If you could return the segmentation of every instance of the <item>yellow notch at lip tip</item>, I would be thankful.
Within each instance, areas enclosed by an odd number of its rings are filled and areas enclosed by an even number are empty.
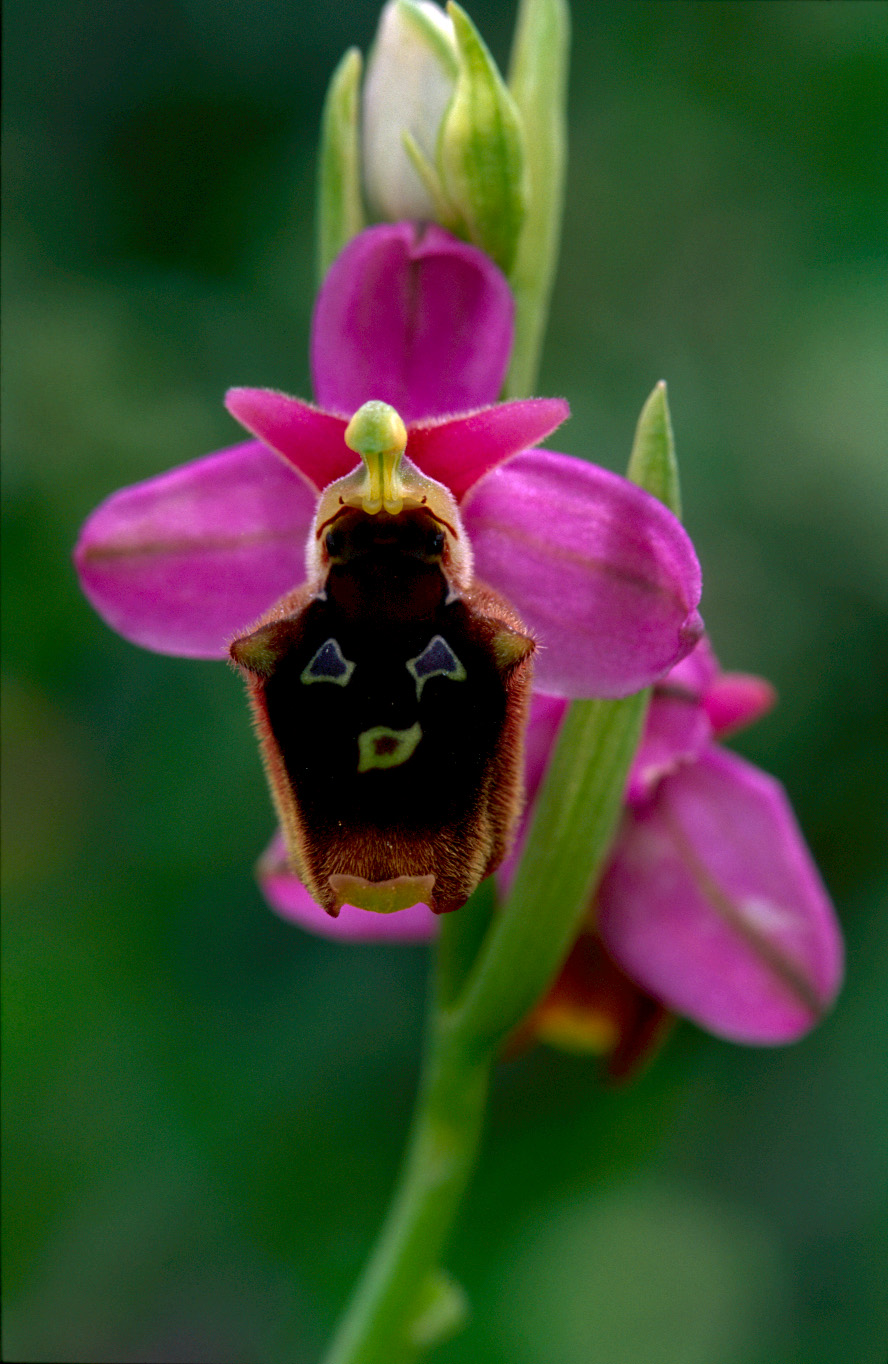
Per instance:
[[[407,432],[404,422],[396,410],[386,403],[374,400],[366,403],[354,414],[346,429],[344,437],[346,445],[360,456],[365,466],[364,484],[360,492],[361,506],[365,513],[374,515],[383,510],[395,516],[403,509],[405,490],[399,467],[407,445]]]

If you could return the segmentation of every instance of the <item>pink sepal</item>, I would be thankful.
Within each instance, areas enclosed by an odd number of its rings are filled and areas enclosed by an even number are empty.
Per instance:
[[[402,222],[371,227],[353,238],[330,267],[315,305],[310,351],[314,394],[322,408],[350,415],[366,401],[380,399],[397,408],[405,422],[469,410],[494,402],[500,393],[512,346],[514,305],[506,278],[483,252],[455,238],[437,226]]]
[[[669,1008],[688,1017],[715,1034],[734,1041],[757,1044],[789,1042],[807,1032],[832,1004],[842,976],[842,942],[834,911],[779,783],[734,755],[712,746],[695,762],[662,781],[653,800],[628,811],[599,891],[599,932],[609,952],[628,975]]]
[[[687,533],[662,503],[620,476],[579,460],[545,450],[531,450],[516,457],[475,484],[462,506],[473,549],[477,576],[505,594],[538,638],[536,684],[553,695],[614,697],[628,695],[653,682],[688,653],[701,637],[702,623],[696,609],[701,591],[700,567]]]
[[[247,627],[274,601],[305,578],[305,544],[314,516],[316,493],[263,444],[251,441],[188,463],[159,476],[117,491],[97,508],[84,525],[73,556],[85,595],[105,622],[130,641],[161,653],[198,658],[224,658],[230,638]]]

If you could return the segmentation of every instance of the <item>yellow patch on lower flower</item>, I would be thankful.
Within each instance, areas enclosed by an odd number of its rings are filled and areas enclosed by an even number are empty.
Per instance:
[[[333,874],[328,879],[328,883],[337,901],[336,912],[346,903],[365,910],[380,913],[397,912],[418,903],[426,903],[431,895],[435,879],[434,875],[416,876],[401,876],[384,881],[372,882],[360,876]]]
[[[578,1009],[551,1001],[540,1009],[534,1023],[534,1032],[541,1041],[564,1050],[579,1053],[607,1054],[614,1048],[619,1040],[619,1027],[614,1017],[588,1009]]]

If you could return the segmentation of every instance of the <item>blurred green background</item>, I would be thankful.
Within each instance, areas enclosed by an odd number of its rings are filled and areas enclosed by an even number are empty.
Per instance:
[[[363,1258],[390,1191],[416,1080],[427,950],[333,945],[277,920],[262,904],[250,872],[273,821],[238,682],[223,666],[150,656],[110,634],[79,596],[68,557],[81,520],[107,492],[239,438],[219,399],[236,382],[307,393],[315,137],[325,80],[348,43],[368,45],[377,7],[251,0],[11,0],[6,9],[5,282],[5,852],[4,1359],[99,1364],[260,1364],[277,1321],[292,1313],[295,1364],[316,1360]],[[848,982],[835,1012],[810,1039],[783,1051],[734,1048],[682,1024],[655,1065],[628,1090],[602,1090],[588,1061],[541,1050],[499,1069],[482,1163],[448,1262],[474,1303],[470,1327],[434,1357],[454,1364],[882,1364],[888,1330],[886,1294],[886,786],[888,782],[888,274],[888,9],[883,3],[768,3],[603,3],[575,5],[570,176],[563,255],[540,391],[567,394],[574,411],[561,448],[623,468],[639,407],[657,378],[668,378],[689,527],[704,563],[706,619],[724,664],[773,678],[783,704],[737,746],[785,781],[848,932]],[[507,56],[512,6],[487,0],[471,9],[501,61]]]

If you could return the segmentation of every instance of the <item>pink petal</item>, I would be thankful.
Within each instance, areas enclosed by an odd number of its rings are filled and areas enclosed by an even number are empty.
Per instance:
[[[538,637],[536,684],[546,692],[569,696],[623,697],[651,683],[690,651],[701,635],[702,624],[696,610],[701,588],[699,566],[687,533],[662,503],[623,478],[580,460],[543,450],[525,452],[486,476],[470,493],[463,507],[465,525],[472,541],[477,576],[504,594]]]
[[[525,737],[524,771],[525,797],[528,808],[535,800],[557,738],[567,707],[567,702],[562,698],[534,692]]]
[[[704,635],[689,654],[678,663],[662,680],[661,685],[672,690],[680,690],[699,700],[720,675],[720,668],[708,637]]]
[[[773,708],[777,698],[776,691],[770,683],[758,676],[736,673],[725,673],[720,676],[703,695],[703,703],[714,733],[719,736],[734,732],[754,722]]]
[[[159,652],[198,658],[225,657],[229,639],[263,613],[276,599],[305,579],[305,543],[314,515],[316,493],[263,444],[249,442],[200,459],[115,493],[97,508],[84,525],[73,557],[86,596],[104,621],[130,641]]]
[[[407,455],[424,473],[449,487],[459,501],[480,478],[499,464],[541,442],[571,414],[565,399],[525,399],[487,407],[475,412],[449,419],[420,423],[410,426]]]
[[[261,888],[271,907],[283,917],[299,924],[307,930],[323,937],[360,942],[382,941],[397,942],[423,941],[436,935],[438,928],[438,919],[425,905],[419,904],[392,914],[373,913],[345,904],[335,919],[315,903],[303,885],[288,868],[282,838],[278,832],[258,863],[257,874]]]
[[[534,692],[525,737],[524,768],[525,807],[518,833],[511,851],[495,873],[501,896],[505,897],[509,892],[519,865],[530,824],[534,814],[534,803],[547,768],[568,703],[562,698]]]
[[[659,687],[655,691],[647,716],[643,738],[633,762],[627,786],[626,798],[630,805],[648,798],[663,779],[697,758],[711,739],[712,731],[706,714],[701,705],[686,694],[662,694]]]
[[[712,746],[698,762],[663,781],[653,802],[628,812],[600,892],[599,930],[607,948],[619,965],[648,992],[717,1035],[748,1044],[793,1041],[814,1025],[833,1001],[842,975],[842,943],[834,912],[779,783],[742,760]]]
[[[232,388],[226,393],[225,404],[228,410],[247,430],[280,455],[319,490],[353,470],[359,462],[358,456],[345,445],[344,436],[347,423],[345,419],[320,410],[308,403],[273,390],[245,388]]]
[[[770,710],[776,702],[776,692],[770,683],[753,675],[721,672],[708,638],[704,637],[690,654],[671,670],[658,689],[685,692],[703,703],[715,736],[720,736],[735,731],[752,723]]]
[[[383,400],[393,405],[407,422],[438,415],[468,411],[497,400],[511,351],[514,305],[505,277],[480,250],[457,240],[437,226],[404,222],[371,227],[351,240],[329,270],[315,305],[311,343],[311,364],[315,396],[321,406],[349,416],[368,399]]]

